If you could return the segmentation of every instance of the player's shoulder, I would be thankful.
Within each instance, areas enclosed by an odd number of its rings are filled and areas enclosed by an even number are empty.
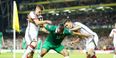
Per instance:
[[[80,22],[73,22],[74,25],[82,26],[83,24]]]
[[[30,14],[35,14],[34,11],[30,11],[29,15]]]
[[[113,29],[111,30],[116,31],[116,29]]]
[[[75,24],[83,24],[80,22],[72,22]]]

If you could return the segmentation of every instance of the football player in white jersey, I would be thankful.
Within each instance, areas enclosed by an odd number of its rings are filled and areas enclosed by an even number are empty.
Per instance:
[[[25,38],[27,46],[27,48],[22,57],[23,58],[33,58],[34,50],[37,45],[38,33],[40,26],[40,25],[48,23],[52,24],[50,23],[52,22],[48,20],[44,21],[42,20],[41,22],[40,18],[37,18],[41,16],[43,9],[44,9],[42,5],[37,5],[35,9],[35,11],[31,11],[28,15],[27,17],[29,17],[27,19],[28,23],[25,34]]]
[[[79,22],[74,22],[74,23],[69,19],[68,19],[64,22],[65,26],[66,27],[71,29],[69,30],[77,31],[83,34],[88,35],[90,35],[86,38],[84,38],[86,41],[86,46],[87,58],[97,58],[95,54],[95,51],[94,50],[97,45],[98,41],[98,35],[89,28],[83,24]],[[80,41],[78,39],[73,42],[78,41]]]
[[[110,38],[113,38],[113,43],[115,50],[114,49],[114,54],[113,58],[116,58],[116,22],[114,26],[114,27],[111,31],[109,35]]]

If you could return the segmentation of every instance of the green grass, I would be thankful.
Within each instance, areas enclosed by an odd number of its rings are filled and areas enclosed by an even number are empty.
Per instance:
[[[86,55],[83,53],[78,52],[76,51],[72,51],[74,52],[70,52],[70,58],[86,58]],[[57,53],[50,53],[46,54],[43,58],[63,58],[63,56]],[[113,54],[97,54],[97,58],[113,58]],[[0,56],[0,58],[13,58],[13,53],[1,53]],[[21,58],[22,54],[23,53],[16,53],[16,58]],[[34,58],[37,58],[37,55],[39,54],[35,53]]]

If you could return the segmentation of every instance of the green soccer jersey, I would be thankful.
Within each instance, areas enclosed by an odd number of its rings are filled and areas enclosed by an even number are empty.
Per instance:
[[[69,29],[65,28],[64,29],[64,30],[62,34],[58,34],[55,32],[58,27],[59,26],[50,25],[48,24],[45,26],[46,30],[50,32],[46,39],[46,41],[51,43],[52,44],[56,45],[60,45],[63,40],[65,36],[73,34],[72,33]]]

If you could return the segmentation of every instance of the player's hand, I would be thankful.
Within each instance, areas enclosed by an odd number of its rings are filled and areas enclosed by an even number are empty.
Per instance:
[[[67,44],[72,46],[74,43],[72,42],[67,42],[69,43]]]
[[[85,35],[86,38],[93,36],[91,35],[87,35],[89,34]]]
[[[81,34],[82,35],[79,37],[83,38],[87,38],[92,36],[88,34]]]
[[[72,41],[68,43],[72,45],[76,43],[77,42]]]
[[[74,44],[74,42],[70,42],[70,44]]]

